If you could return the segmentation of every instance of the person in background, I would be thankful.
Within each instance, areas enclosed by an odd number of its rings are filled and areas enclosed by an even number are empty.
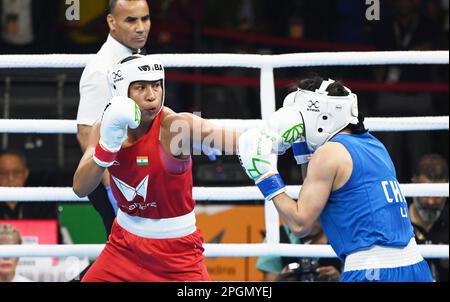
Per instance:
[[[146,43],[151,26],[149,6],[145,0],[130,1],[126,0],[110,0],[107,21],[109,28],[109,36],[100,50],[87,65],[83,72],[80,82],[80,100],[78,109],[77,120],[78,127],[77,138],[83,153],[85,152],[90,131],[95,122],[100,118],[105,107],[112,96],[107,78],[108,71],[121,59],[130,55],[134,52],[141,52]],[[107,170],[101,184],[89,195],[89,199],[102,218],[107,236],[109,236],[117,211],[117,203],[112,194]]]
[[[412,202],[409,207],[409,212],[412,224],[414,228],[416,239],[419,244],[449,244],[449,217],[448,198],[444,197],[414,197]],[[436,154],[427,154],[421,158],[416,168],[412,181],[415,183],[448,183],[448,164],[443,156]],[[442,282],[448,282],[449,278],[449,263],[448,259],[434,259],[428,261],[435,281]]]
[[[29,176],[30,171],[27,166],[26,158],[21,152],[13,150],[7,150],[3,151],[0,151],[0,187],[25,187]],[[12,201],[6,202],[0,202],[0,219],[58,219],[58,208],[56,204],[50,203],[29,203]]]
[[[58,0],[46,0],[45,5],[42,5],[42,1],[22,0],[0,0],[0,53],[5,54],[51,53],[56,40],[56,30],[49,30],[54,28],[56,24],[56,18],[49,18],[45,16],[57,16]]]
[[[258,257],[257,269],[263,272],[265,281],[338,281],[340,277],[341,263],[338,259],[314,258],[280,257]],[[319,221],[314,224],[313,229],[307,238],[299,238],[294,235],[287,225],[283,224],[280,228],[280,243],[303,244],[328,244],[327,238],[323,231]]]
[[[59,15],[60,37],[58,45],[57,46],[61,49],[57,49],[58,53],[66,53],[69,49],[71,53],[84,54],[89,54],[97,52],[99,48],[104,42],[104,38],[108,33],[108,28],[105,19],[108,13],[108,8],[109,0],[98,0],[94,1],[90,0],[79,0],[79,5],[78,9],[79,15],[77,20],[71,15],[68,19],[66,15],[69,5],[64,1],[60,1]]]
[[[19,258],[0,258],[0,282],[32,282],[32,280],[26,278],[16,273],[16,268],[18,264]],[[22,244],[22,240],[21,235],[15,228],[10,225],[4,224],[0,224],[0,245],[9,245]]]

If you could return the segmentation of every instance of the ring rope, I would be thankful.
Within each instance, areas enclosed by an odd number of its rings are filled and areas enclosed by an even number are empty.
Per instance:
[[[338,66],[412,64],[449,64],[449,51],[409,51],[407,52],[368,52],[312,53],[277,55],[247,55],[225,54],[191,54],[169,55],[154,55],[168,67],[238,67],[261,68],[261,107],[262,117],[266,118],[275,111],[275,97],[273,68],[315,66]],[[0,68],[83,68],[95,55],[0,55]],[[249,245],[248,250],[242,245],[205,245],[206,250],[205,254],[210,257],[221,255],[213,253],[216,247],[218,253],[223,253],[227,250],[230,254],[239,257],[247,256],[253,252],[258,253],[265,252],[280,256],[287,250],[278,250],[284,247],[278,244],[254,245]],[[221,196],[228,196],[231,188],[194,188],[193,193],[197,200],[201,200],[201,194],[206,194],[206,198],[217,199],[217,191],[212,196],[207,190],[214,189],[226,191]],[[261,194],[254,187],[250,188],[234,188],[242,193],[249,194],[251,198],[261,199]],[[411,123],[414,124],[400,130],[398,126],[385,131],[407,131],[424,130],[422,125],[416,129],[417,123]],[[423,246],[419,248],[440,248],[443,253],[437,258],[448,258],[448,246]],[[444,126],[440,126],[434,129],[435,125],[428,125],[428,130],[448,130],[448,117],[444,117],[446,121]],[[377,127],[385,127],[385,120],[367,126],[373,131],[381,131]],[[67,196],[76,197],[71,188],[50,188],[58,190],[62,189]],[[277,224],[267,225],[268,234],[276,232],[278,228]],[[291,187],[287,190],[297,198],[299,187]],[[41,246],[18,246],[14,247],[31,252],[30,248],[40,248]],[[67,248],[68,256],[73,256],[73,252],[66,246],[55,246],[59,248]],[[8,200],[18,199],[17,196],[22,196],[16,191],[12,199],[8,196]],[[98,255],[104,246],[99,245],[94,254]],[[0,246],[0,256],[7,247],[8,246]],[[86,252],[89,247],[81,246],[82,252]],[[74,133],[76,128],[72,125],[68,129]],[[40,188],[45,190],[43,197],[49,192],[49,188]],[[0,189],[0,197],[8,190]],[[430,194],[420,189],[420,194]],[[448,195],[448,183],[444,194]],[[59,128],[53,133],[61,133]],[[407,189],[404,189],[405,195],[408,196]],[[37,188],[22,188],[34,190]],[[16,256],[17,252],[9,255]],[[415,187],[421,186],[414,183]],[[318,256],[315,252],[312,256]],[[243,200],[241,195],[238,199]],[[66,121],[57,121],[63,123]]]
[[[270,256],[293,257],[306,257],[335,258],[337,257],[330,245],[312,245],[290,244],[204,244],[205,251],[204,254],[207,257],[251,257]],[[104,247],[104,244],[77,244],[75,245],[0,245],[0,258],[33,257],[54,257],[61,258],[73,256],[95,258],[99,255]],[[419,250],[424,258],[436,259],[439,258],[449,258],[449,245],[418,245]]]
[[[449,51],[385,51],[383,52],[376,51],[372,52],[330,52],[300,53],[276,55],[214,54],[164,54],[152,55],[161,60],[166,67],[229,67],[262,68],[269,67],[273,68],[317,66],[340,66],[410,64],[449,64]],[[0,55],[0,68],[81,68],[85,67],[89,60],[95,58],[95,55],[48,54],[46,55]]]
[[[0,202],[14,201],[21,202],[88,202],[88,198],[78,198],[70,187],[26,187],[22,188],[6,187],[0,187]],[[200,201],[245,201],[264,200],[263,196],[256,186],[250,187],[193,187],[193,199]],[[400,187],[405,197],[449,197],[449,183],[445,184],[401,184]],[[287,194],[297,200],[301,186],[287,186]]]
[[[405,117],[383,118],[367,118],[365,122],[366,127],[373,132],[402,131],[432,131],[449,130],[449,116],[440,116],[438,117]],[[0,119],[0,133],[14,133],[69,134],[77,134],[77,122],[74,120],[65,120],[13,119]],[[225,119],[210,119],[210,121],[221,127],[233,128],[239,131],[244,131],[251,128],[258,128],[263,127],[265,121],[259,120]]]

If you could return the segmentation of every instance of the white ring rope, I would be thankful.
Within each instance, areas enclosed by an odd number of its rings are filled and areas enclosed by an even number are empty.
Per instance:
[[[367,118],[364,123],[366,127],[372,132],[384,132],[391,131],[395,132],[404,131],[424,131],[449,130],[449,116],[443,116],[441,117],[408,117],[386,118]]]
[[[27,187],[23,188],[5,187],[0,187],[0,202],[16,201],[21,202],[88,202],[88,198],[81,198],[77,197],[71,188],[65,187]],[[246,201],[263,200],[263,196],[256,186],[250,187],[193,187],[193,199],[200,201]],[[445,184],[401,184],[400,188],[405,197],[449,197],[449,183]],[[287,186],[287,194],[297,200],[301,187],[299,186]]]
[[[383,118],[367,118],[365,122],[366,127],[372,132],[405,131],[430,131],[449,130],[449,116],[441,116],[439,117],[405,117]],[[0,133],[24,133],[57,134],[77,134],[77,122],[73,120],[32,120],[26,119],[22,120],[12,119],[0,119]],[[233,128],[239,131],[244,131],[250,128],[258,128],[264,125],[263,120],[217,119],[210,119],[210,121],[220,126],[228,128]]]
[[[449,64],[449,51],[414,51],[402,52],[330,52],[277,55],[198,54],[156,55],[167,67],[237,67],[261,69],[261,117],[266,119],[275,111],[274,77],[272,68],[316,66],[354,66],[408,64]],[[240,257],[257,256],[336,257],[330,246],[315,246],[272,244],[205,244],[205,256],[210,257]],[[0,55],[0,68],[83,68],[95,55]],[[15,246],[0,245],[0,257],[34,256],[47,257],[87,256],[97,257],[104,245],[42,246],[37,245]],[[372,131],[404,131],[449,130],[449,117],[422,117],[418,118],[379,118],[367,119],[366,126]],[[88,199],[79,199],[70,188],[0,188],[0,201],[85,201]],[[64,120],[0,120],[0,133],[61,133],[72,134],[76,133],[76,122]],[[196,200],[261,200],[262,196],[257,187],[219,188],[197,188],[192,189]],[[449,196],[448,184],[409,184],[401,186],[405,196]],[[419,246],[425,257],[438,258],[448,258],[448,245],[446,246]],[[221,120],[216,123],[229,125],[234,129],[238,124],[242,130],[261,125],[262,120]],[[270,223],[266,221],[267,235],[275,235],[278,231],[278,223]],[[287,191],[292,198],[297,198],[300,186],[290,186]],[[270,243],[276,243],[278,236],[268,236]],[[271,212],[277,211],[272,207]]]
[[[205,251],[204,254],[207,257],[249,257],[272,256],[295,257],[306,257],[335,258],[337,257],[330,245],[311,245],[289,244],[204,244]],[[105,246],[101,244],[79,244],[77,245],[0,245],[0,258],[33,257],[54,257],[61,258],[73,256],[96,258]],[[432,259],[437,258],[449,258],[449,245],[418,245],[419,250],[424,258],[428,258]]]
[[[166,67],[215,67],[272,68],[317,66],[340,66],[410,64],[449,64],[449,51],[387,51],[385,52],[334,52],[302,53],[275,55],[250,55],[228,54],[159,54],[154,56],[161,60]],[[94,55],[76,55],[53,54],[49,55],[0,55],[0,68],[83,68]]]

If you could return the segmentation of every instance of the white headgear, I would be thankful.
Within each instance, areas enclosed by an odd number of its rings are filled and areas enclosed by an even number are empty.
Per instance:
[[[161,80],[163,91],[161,108],[158,110],[161,111],[164,105],[165,95],[165,76],[163,64],[159,61],[151,56],[133,55],[136,59],[129,60],[122,63],[125,59],[124,59],[112,68],[108,75],[108,79],[111,86],[111,91],[113,96],[123,96],[128,97],[129,86],[134,82],[141,81],[157,81]]]
[[[283,106],[296,106],[302,115],[305,128],[306,142],[310,150],[314,151],[329,140],[335,135],[350,124],[358,124],[358,105],[357,96],[345,87],[349,94],[348,96],[329,96],[327,90],[328,86],[336,81],[331,80],[321,82],[321,87],[314,92],[306,90],[300,89],[290,94],[285,98]]]

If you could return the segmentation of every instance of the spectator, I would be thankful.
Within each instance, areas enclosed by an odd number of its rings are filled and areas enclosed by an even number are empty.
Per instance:
[[[378,25],[374,30],[374,38],[376,48],[381,51],[431,50],[436,49],[441,30],[437,27],[426,17],[419,10],[422,0],[393,0],[392,5],[393,15],[390,17],[382,16],[381,20]],[[390,66],[378,70],[377,79],[390,83],[403,82],[412,82],[425,81],[431,78],[430,67],[428,66],[421,67],[413,66]]]
[[[0,187],[25,187],[29,174],[29,169],[28,169],[25,156],[21,152],[10,150],[0,152]],[[0,219],[58,219],[58,212],[56,204],[42,203],[19,203],[15,201],[4,202],[0,202]]]
[[[203,0],[181,0],[177,1],[167,0],[152,1],[152,16],[154,16],[153,23],[156,24],[154,28],[154,38],[152,41],[151,53],[193,53],[202,52],[201,45],[201,25],[204,5]],[[175,82],[167,89],[166,99],[169,106],[176,111],[194,111],[193,107],[196,101],[195,92],[199,93],[200,85],[195,86],[189,83]]]
[[[32,281],[16,273],[16,268],[18,264],[19,258],[0,258],[0,282],[32,282]],[[15,228],[10,225],[4,224],[0,224],[0,245],[4,244],[9,245],[22,244],[22,239],[20,234]]]
[[[197,52],[195,43],[200,41],[200,28],[204,13],[203,11],[204,5],[203,0],[182,0],[178,1],[164,0],[152,1],[152,8],[153,12],[156,32],[155,42],[152,46],[152,51],[157,53],[166,52],[170,53],[177,52],[184,53]]]
[[[299,0],[287,0],[285,1],[268,1],[265,4],[265,18],[258,20],[264,23],[268,23],[266,31],[270,32],[275,36],[280,37],[285,37],[302,40],[317,40],[315,41],[330,40],[332,32],[335,28],[334,24],[336,17],[336,1],[330,0],[319,0],[315,1]],[[280,52],[289,52],[298,51],[298,48],[286,47],[278,48]],[[279,16],[274,19],[273,16]]]
[[[440,30],[419,10],[423,0],[394,0],[387,3],[392,3],[392,17],[381,16],[381,20],[374,31],[375,45],[378,50],[383,51],[434,50],[437,46]],[[438,103],[434,102],[431,94],[426,92],[387,92],[380,92],[373,105],[372,115],[381,117],[392,116],[420,116],[436,115]],[[430,135],[426,133],[383,133],[379,137],[392,151],[392,158],[396,165],[400,181],[405,181],[411,174],[409,162],[418,162],[420,155],[432,152],[431,148],[432,144]],[[405,83],[430,82],[437,67],[428,65],[393,65],[376,68],[375,76],[376,81],[391,83]],[[415,144],[420,140],[422,144]]]
[[[146,0],[131,1],[125,0],[110,0],[109,5],[109,13],[107,16],[107,21],[110,31],[107,40],[95,57],[87,65],[83,72],[80,82],[80,100],[77,117],[78,130],[77,138],[84,154],[88,141],[89,134],[93,125],[101,115],[107,103],[112,98],[107,78],[107,74],[110,69],[123,58],[129,56],[134,52],[139,52],[146,44],[151,25],[149,8]],[[89,195],[89,199],[102,218],[106,232],[108,236],[117,210],[117,205],[111,192],[107,172],[105,172],[105,176],[103,182],[98,186],[96,190]]]
[[[334,36],[334,40],[337,42],[364,45],[369,43],[370,39],[366,16],[366,10],[369,8],[365,1],[354,1],[338,0],[335,1],[336,11]]]
[[[71,20],[66,18],[66,10],[68,9],[68,5],[62,1],[60,2],[61,8],[60,16],[62,17],[61,32],[62,37],[60,45],[61,49],[57,50],[63,53],[68,51],[69,49],[71,53],[89,53],[96,52],[103,42],[104,38],[108,31],[107,27],[104,21],[106,17],[108,9],[108,0],[98,0],[94,1],[90,0],[79,0],[79,20]]]
[[[444,197],[415,197],[409,208],[409,212],[414,229],[418,244],[449,244],[449,217],[448,198]],[[422,157],[418,164],[412,180],[415,183],[448,183],[448,165],[444,157],[436,154],[429,154]],[[435,281],[448,282],[449,278],[449,263],[448,259],[436,259],[428,261]]]
[[[271,256],[267,257],[259,257],[257,264],[257,268],[264,273],[264,281],[339,281],[341,268],[341,262],[337,259],[315,258],[314,259],[306,258],[286,257]],[[327,244],[328,242],[326,237],[318,220],[314,226],[313,231],[307,237],[299,239],[292,232],[287,225],[280,226],[280,243],[305,244]]]
[[[449,0],[441,0],[442,6],[442,8],[444,12],[443,21],[442,26],[443,24],[443,29],[444,33],[441,40],[442,40],[442,45],[443,49],[449,49],[449,38],[448,40],[449,32]]]
[[[54,40],[53,31],[48,30],[54,26],[54,18],[49,18],[44,16],[53,16],[57,14],[54,10],[56,7],[55,0],[47,0],[44,6],[40,1],[24,0],[0,0],[0,43],[1,53],[9,53],[13,54],[22,53],[32,53],[49,52]]]
[[[30,0],[24,0],[12,1],[2,0],[1,4],[2,6],[2,38],[4,42],[10,45],[21,46],[26,46],[32,44],[34,40],[32,19],[33,15],[32,10],[32,4]]]

